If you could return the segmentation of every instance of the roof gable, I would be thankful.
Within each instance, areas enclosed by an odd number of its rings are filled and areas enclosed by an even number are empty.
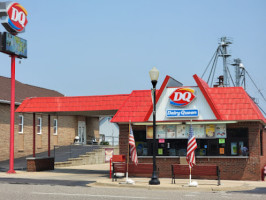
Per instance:
[[[201,90],[209,104],[214,112],[219,118],[221,120],[249,120],[260,120],[266,124],[266,120],[265,118],[257,106],[242,87],[220,87],[210,88],[204,80],[200,79],[197,75],[193,75],[194,78]]]
[[[113,118],[111,121],[112,122],[126,123],[127,122],[143,122],[148,111],[151,105],[152,105],[151,92],[150,90],[134,90],[125,101]]]

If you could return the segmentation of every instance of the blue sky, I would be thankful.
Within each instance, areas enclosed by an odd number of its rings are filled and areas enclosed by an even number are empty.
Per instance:
[[[21,64],[16,63],[16,79],[22,82],[38,86],[56,90],[68,96],[98,95],[107,94],[120,94],[129,93],[133,90],[148,89],[152,88],[148,72],[155,65],[160,72],[158,86],[160,86],[166,75],[170,75],[185,85],[196,85],[191,75],[196,74],[201,76],[218,45],[219,38],[225,36],[232,38],[233,42],[230,49],[231,59],[240,58],[248,71],[266,97],[265,75],[266,67],[265,63],[266,55],[266,1],[260,0],[253,1],[233,0],[216,1],[210,0],[173,1],[167,0],[138,0],[132,1],[120,0],[16,0],[28,10],[28,24],[25,32],[18,36],[28,40],[28,59],[21,60]],[[4,54],[0,54],[0,75],[10,77],[10,58]],[[266,102],[261,99],[250,81],[247,81],[248,92],[259,99],[262,106],[266,112]],[[218,72],[222,73],[222,67],[221,62]],[[5,31],[1,25],[0,31]]]

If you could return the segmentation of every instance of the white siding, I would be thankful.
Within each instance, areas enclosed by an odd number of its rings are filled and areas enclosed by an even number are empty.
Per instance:
[[[177,88],[166,88],[163,92],[156,106],[156,121],[169,121],[184,120],[188,120],[191,118],[172,118],[166,117],[166,110],[169,109],[198,109],[199,111],[199,117],[192,118],[192,119],[197,120],[215,120],[216,118],[212,110],[206,100],[204,96],[198,87],[181,87],[184,88],[190,88],[195,90],[195,94],[196,98],[190,104],[183,108],[171,105],[169,97]],[[151,115],[148,121],[152,121],[152,113]]]

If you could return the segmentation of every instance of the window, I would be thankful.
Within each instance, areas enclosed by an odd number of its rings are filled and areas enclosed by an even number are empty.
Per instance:
[[[195,152],[196,156],[249,156],[248,132],[248,128],[232,128],[230,129],[226,129],[227,135],[226,137],[216,137],[196,138],[197,148]],[[162,141],[157,140],[158,142],[158,152],[156,152],[157,156],[186,156],[187,152],[187,142],[188,142],[187,138],[168,138],[166,133],[166,138],[161,140]],[[148,134],[145,130],[133,130],[136,143],[136,147],[138,156],[153,156],[153,140],[146,138]],[[263,141],[262,137],[260,141]],[[261,148],[263,146],[261,143]]]
[[[226,154],[229,156],[248,156],[249,152],[248,154],[248,129],[246,128],[237,128],[235,129],[227,129],[228,136],[226,140]]]
[[[57,119],[54,119],[53,126],[53,134],[56,135],[57,135],[57,127],[58,129],[57,124]]]
[[[37,134],[41,134],[42,132],[41,133],[42,125],[42,118],[40,117],[38,117],[37,126]]]
[[[18,130],[19,133],[23,133],[24,120],[24,116],[23,115],[19,115],[19,119]]]

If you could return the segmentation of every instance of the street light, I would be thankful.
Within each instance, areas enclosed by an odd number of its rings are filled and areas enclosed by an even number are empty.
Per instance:
[[[157,144],[156,141],[156,86],[159,75],[159,71],[154,67],[149,71],[149,73],[153,87],[152,94],[153,92],[153,171],[151,179],[149,182],[150,185],[159,185],[160,183],[160,182],[157,176],[156,158],[156,149],[157,151],[156,144]]]

